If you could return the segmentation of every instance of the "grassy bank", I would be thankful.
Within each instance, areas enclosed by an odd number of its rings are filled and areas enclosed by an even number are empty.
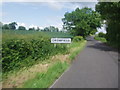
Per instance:
[[[48,72],[38,73],[35,77],[35,78],[29,80],[24,83],[23,87],[26,88],[48,88],[53,82],[54,81],[63,73],[61,72],[64,72],[68,66],[69,65],[65,62],[63,62],[63,63],[59,61],[60,62],[57,62],[50,67],[49,68],[47,71]]]
[[[74,43],[70,45],[71,50],[69,58],[70,60],[74,60],[75,58],[84,47],[85,47],[86,41],[81,41],[83,42],[74,42]]]

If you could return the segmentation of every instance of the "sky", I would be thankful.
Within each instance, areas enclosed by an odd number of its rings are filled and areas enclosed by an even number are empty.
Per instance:
[[[22,26],[20,25],[27,27],[27,29],[30,27],[34,27],[36,28],[37,26],[41,28],[41,29],[45,27],[52,26],[59,27],[57,28],[62,29],[62,26],[63,24],[61,19],[64,18],[64,14],[67,12],[71,12],[77,8],[77,7],[81,8],[86,7],[93,8],[91,9],[95,10],[95,5],[97,2],[98,1],[94,2],[54,2],[56,1],[52,2],[16,2],[13,1],[9,2],[2,2],[2,21],[4,24],[7,23],[13,22],[13,21],[17,22],[18,26]]]

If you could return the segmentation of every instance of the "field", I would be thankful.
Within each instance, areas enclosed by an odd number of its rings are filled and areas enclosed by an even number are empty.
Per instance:
[[[85,44],[85,40],[82,40],[78,42],[73,42],[70,44],[57,44],[55,45],[50,43],[50,38],[53,37],[66,37],[73,38],[73,36],[68,33],[58,32],[45,32],[31,31],[7,30],[3,30],[2,35],[2,60],[3,78],[3,87],[24,87],[31,88],[31,87],[35,88],[37,87],[42,88],[46,88],[50,86],[67,68],[71,62],[82,49],[84,48]],[[36,86],[33,85],[33,83],[36,83]],[[48,79],[50,79],[49,83],[48,80]],[[42,79],[37,79],[40,78]],[[39,71],[38,69],[39,67]]]
[[[34,31],[20,30],[3,30],[2,32],[3,36],[3,40],[6,38],[8,39],[14,37],[14,36],[19,37],[19,34],[21,37],[21,35],[25,36],[23,35],[28,35],[33,34],[34,36],[39,35],[50,37],[68,37],[73,38],[73,36],[68,33],[60,32],[48,32],[38,31]],[[8,35],[8,37],[6,37],[4,39],[4,35]],[[12,35],[12,36],[11,37],[11,35]]]

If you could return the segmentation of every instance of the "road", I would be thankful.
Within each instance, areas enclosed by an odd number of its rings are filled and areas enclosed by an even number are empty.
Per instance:
[[[76,58],[71,65],[69,69],[64,72],[59,79],[55,81],[55,83],[50,87],[53,88],[118,88],[118,53],[116,51],[102,43],[93,39],[93,37],[88,37],[87,40],[88,40],[87,44],[85,48]]]

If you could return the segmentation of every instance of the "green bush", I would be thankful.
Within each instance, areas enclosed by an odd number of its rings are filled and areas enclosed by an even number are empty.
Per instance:
[[[67,50],[67,45],[65,44],[57,44],[55,45],[50,43],[50,38],[42,37],[35,37],[37,38],[25,39],[21,39],[19,38],[15,39],[11,39],[3,41],[2,46],[2,65],[3,73],[6,72],[14,70],[19,70],[20,68],[27,67],[34,64],[36,61],[40,60],[44,60],[48,58],[53,55],[54,55],[58,53],[66,53],[68,49]]]
[[[104,32],[99,32],[98,35],[100,37],[104,37],[104,39],[106,34],[102,33]]]
[[[81,36],[75,36],[73,39],[74,42],[78,42],[83,40],[83,37]]]
[[[97,40],[98,40],[105,43],[106,42],[108,41],[103,37],[101,37],[95,36],[94,39]]]

